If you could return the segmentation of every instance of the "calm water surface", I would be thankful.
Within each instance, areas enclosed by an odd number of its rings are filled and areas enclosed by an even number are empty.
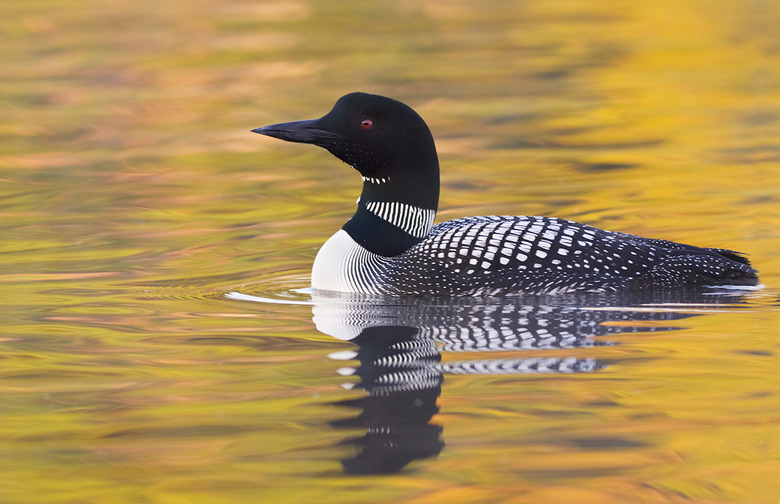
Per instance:
[[[233,503],[255,502],[558,503],[776,503],[780,498],[780,369],[778,361],[780,262],[780,15],[774,1],[685,3],[448,1],[353,2],[143,1],[78,4],[38,0],[0,3],[0,132],[0,309],[5,323],[0,338],[0,438],[3,503]],[[356,90],[387,94],[413,105],[432,126],[443,168],[439,221],[472,214],[556,215],[623,232],[746,251],[761,273],[762,291],[654,296],[525,297],[514,299],[426,300],[313,296],[306,288],[315,250],[351,215],[361,182],[351,169],[319,149],[261,138],[248,131],[263,124],[321,116],[341,94]]]

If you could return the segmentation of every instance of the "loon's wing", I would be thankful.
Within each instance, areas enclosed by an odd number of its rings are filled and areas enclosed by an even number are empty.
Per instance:
[[[442,291],[443,284],[451,294],[484,294],[590,292],[614,291],[627,288],[674,287],[684,282],[700,285],[723,284],[756,284],[755,271],[742,261],[735,260],[722,252],[602,230],[564,219],[522,216],[480,216],[454,220],[436,225],[426,239],[395,258],[388,267],[389,285],[394,285],[399,293],[428,295]]]
[[[705,252],[721,255],[727,259],[741,263],[750,267],[750,262],[744,253],[732,250],[719,248],[712,248],[698,247],[681,243],[660,239],[647,238],[631,234],[616,232],[609,232],[617,237],[621,237],[628,240],[642,242],[660,248],[672,250],[682,250],[697,253],[695,252],[707,251]]]

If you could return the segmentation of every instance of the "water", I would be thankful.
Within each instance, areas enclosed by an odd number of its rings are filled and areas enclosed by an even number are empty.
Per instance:
[[[775,2],[688,2],[682,5],[602,2],[204,2],[107,2],[75,5],[43,1],[0,3],[3,50],[0,56],[0,309],[5,323],[0,338],[2,503],[395,502],[510,503],[560,502],[778,502],[778,361],[780,261],[780,80]],[[443,164],[440,220],[475,214],[555,215],[618,231],[748,252],[765,286],[762,290],[664,298],[599,296],[424,301],[312,296],[306,288],[315,251],[351,214],[361,182],[351,169],[315,147],[287,144],[248,133],[259,125],[321,116],[341,94],[356,90],[386,94],[411,104],[431,125]]]

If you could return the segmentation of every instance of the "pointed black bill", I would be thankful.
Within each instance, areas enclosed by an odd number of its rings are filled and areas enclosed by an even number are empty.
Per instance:
[[[252,132],[292,142],[315,144],[319,144],[324,140],[331,140],[340,138],[340,135],[323,129],[319,126],[319,119],[274,124],[250,130]]]

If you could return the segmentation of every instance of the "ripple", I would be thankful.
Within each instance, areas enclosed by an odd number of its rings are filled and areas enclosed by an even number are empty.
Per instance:
[[[226,298],[234,300],[247,301],[270,304],[284,304],[289,305],[312,306],[316,304],[314,301],[305,301],[285,299],[266,297],[240,293],[240,292],[231,291],[225,294]]]

